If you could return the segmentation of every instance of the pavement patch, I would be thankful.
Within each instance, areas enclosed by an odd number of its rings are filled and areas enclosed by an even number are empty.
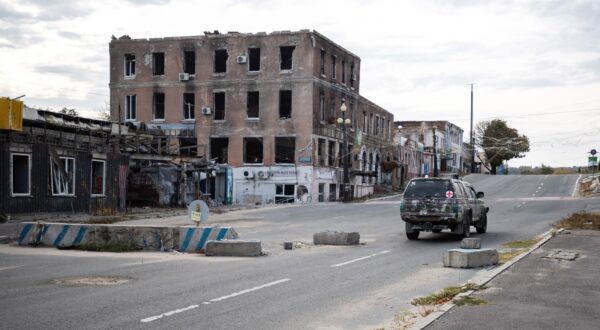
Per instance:
[[[119,276],[77,276],[75,277],[70,277],[54,279],[51,281],[55,284],[73,286],[103,286],[120,285],[129,282],[131,278]]]
[[[561,260],[571,261],[575,260],[578,256],[578,253],[577,253],[573,251],[557,249],[554,249],[543,258],[545,258]]]

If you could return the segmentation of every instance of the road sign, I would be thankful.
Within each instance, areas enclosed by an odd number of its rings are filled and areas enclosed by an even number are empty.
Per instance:
[[[592,149],[590,152],[592,156],[595,156],[597,152],[596,149]]]
[[[593,156],[589,157],[588,158],[588,166],[597,166],[597,157]]]

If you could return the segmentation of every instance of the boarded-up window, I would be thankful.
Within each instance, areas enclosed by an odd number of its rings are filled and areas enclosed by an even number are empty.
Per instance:
[[[295,48],[295,46],[284,46],[280,47],[280,70],[292,70],[293,66],[293,52]]]
[[[225,92],[216,92],[213,94],[214,98],[214,119],[217,120],[224,120],[225,118]]]
[[[227,50],[223,49],[219,49],[221,50],[215,50],[214,55],[214,72],[217,73],[225,73],[227,70],[227,64],[228,54]]]
[[[164,75],[164,67],[165,61],[164,52],[156,52],[158,53],[153,53],[153,75],[157,76],[158,75]]]
[[[27,154],[11,154],[11,195],[30,195],[31,177],[31,155]]]
[[[249,48],[248,52],[249,54],[249,71],[260,71],[261,67],[260,56],[261,52],[261,48]]]
[[[153,102],[154,108],[154,119],[157,120],[164,120],[165,118],[165,94],[163,93],[154,93],[154,98]]]
[[[263,143],[262,138],[256,137],[249,137],[244,139],[244,163],[263,163]]]
[[[258,118],[259,116],[259,92],[257,91],[249,91],[247,94],[247,117],[250,118]]]
[[[196,56],[195,51],[184,51],[184,73],[193,74],[195,74],[195,66]]]
[[[295,150],[295,137],[275,137],[275,163],[286,163],[291,164],[295,163],[295,156],[294,158]]]
[[[290,90],[280,90],[279,97],[279,116],[280,118],[285,119],[291,118],[292,108],[292,91]]]
[[[105,194],[105,161],[101,160],[92,160],[91,175],[91,195],[101,196]]]
[[[51,168],[50,173],[51,189],[52,195],[59,196],[73,196],[75,192],[75,159],[68,157],[59,157],[52,155],[50,162]]]
[[[226,164],[228,161],[228,138],[224,137],[217,138],[210,138],[210,158],[215,159],[216,163],[221,164]]]

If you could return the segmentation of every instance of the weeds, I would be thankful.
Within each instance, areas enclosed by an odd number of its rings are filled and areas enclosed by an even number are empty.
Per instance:
[[[576,212],[565,218],[564,218],[554,225],[554,228],[558,229],[560,228],[569,229],[600,230],[600,213],[596,213],[581,211],[583,212]]]
[[[526,249],[530,248],[537,243],[540,239],[541,238],[534,238],[529,240],[515,241],[505,243],[502,245],[506,248],[517,249]]]
[[[517,249],[513,250],[504,252],[499,252],[499,264],[503,264],[509,261],[515,257],[519,255],[525,251],[525,249]]]
[[[142,249],[136,245],[133,241],[128,241],[126,242],[115,242],[99,244],[97,243],[85,243],[80,245],[75,248],[79,250],[101,252],[128,252],[140,250]]]
[[[452,300],[458,294],[472,290],[477,290],[481,289],[481,288],[471,283],[468,283],[462,286],[453,286],[445,288],[439,292],[431,294],[427,296],[416,298],[411,301],[411,304],[415,306],[436,305],[442,304]]]

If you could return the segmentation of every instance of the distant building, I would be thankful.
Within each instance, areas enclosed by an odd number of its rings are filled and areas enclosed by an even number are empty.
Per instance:
[[[345,156],[350,165],[350,184],[353,196],[358,197],[372,193],[376,185],[382,184],[381,162],[392,158],[389,148],[392,137],[393,115],[360,95],[360,58],[315,31],[303,30],[252,34],[207,32],[202,36],[136,39],[126,36],[110,41],[110,85],[112,121],[151,124],[171,133],[174,143],[187,148],[190,156],[202,157],[231,167],[232,175],[217,173],[212,182],[213,187],[229,186],[233,180],[233,203],[266,203],[331,201],[339,199],[342,180],[342,164]],[[352,120],[348,129],[349,151],[344,153],[342,129],[335,121],[342,116],[340,109],[343,102],[346,107],[345,118]]]

